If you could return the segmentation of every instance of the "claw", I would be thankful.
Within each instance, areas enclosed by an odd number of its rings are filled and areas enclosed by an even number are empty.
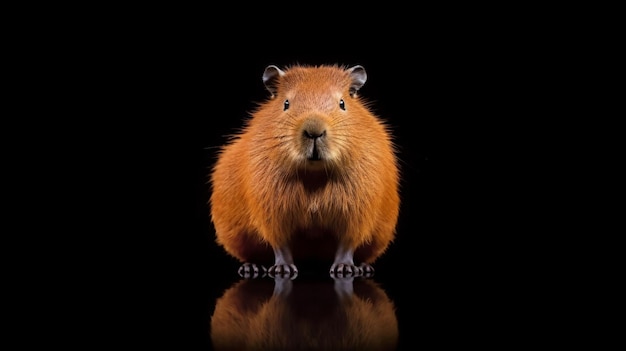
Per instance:
[[[345,264],[341,263],[339,264],[333,264],[330,269],[330,273],[331,277],[336,278],[362,277],[369,278],[374,275],[374,269],[371,265],[364,263],[358,266],[351,264]]]
[[[292,280],[296,278],[298,274],[297,267],[293,264],[278,264],[280,265],[275,265],[269,268],[268,273],[271,278],[279,277],[282,278],[289,278]]]
[[[238,274],[242,277],[246,279],[254,279],[259,277],[265,277],[267,273],[267,269],[263,266],[252,263],[245,263],[240,266],[238,270]]]
[[[340,263],[342,264],[334,264],[331,266],[330,273],[331,277],[344,278],[351,277],[355,277],[362,276],[363,272],[362,268],[351,264],[346,264]]]

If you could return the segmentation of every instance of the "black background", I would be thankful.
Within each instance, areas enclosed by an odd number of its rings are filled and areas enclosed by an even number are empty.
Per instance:
[[[181,349],[210,349],[209,322],[215,300],[235,281],[238,264],[215,245],[208,205],[208,176],[219,146],[237,129],[257,102],[267,97],[260,77],[268,64],[286,66],[294,63],[364,65],[369,77],[360,94],[372,102],[373,111],[389,123],[399,150],[402,201],[396,239],[376,265],[376,278],[397,306],[401,347],[414,349],[435,342],[441,345],[480,345],[514,341],[527,343],[533,334],[519,321],[530,313],[537,291],[526,283],[530,270],[542,254],[540,238],[528,231],[531,219],[542,212],[524,201],[532,198],[534,149],[526,131],[537,126],[532,118],[551,83],[548,79],[539,89],[534,83],[538,71],[551,65],[546,42],[530,42],[527,25],[510,17],[490,18],[467,17],[461,11],[436,13],[434,18],[406,13],[383,22],[377,17],[352,15],[351,20],[280,23],[278,12],[262,15],[260,22],[220,22],[218,12],[202,12],[205,16],[171,14],[152,17],[140,12],[123,21],[104,20],[99,27],[67,42],[74,53],[69,61],[74,105],[69,110],[81,119],[65,122],[75,130],[67,140],[59,140],[76,177],[64,180],[79,189],[76,209],[71,214],[79,231],[90,238],[79,256],[92,263],[80,277],[89,281],[88,292],[97,293],[86,302],[89,317],[108,321],[89,324],[89,344],[122,343],[139,347],[158,345]]]

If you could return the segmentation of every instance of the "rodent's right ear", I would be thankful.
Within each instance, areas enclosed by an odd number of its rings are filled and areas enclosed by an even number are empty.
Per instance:
[[[277,84],[279,77],[283,76],[286,73],[274,65],[268,65],[265,70],[262,79],[266,88],[272,95],[273,98],[276,93],[277,89]]]

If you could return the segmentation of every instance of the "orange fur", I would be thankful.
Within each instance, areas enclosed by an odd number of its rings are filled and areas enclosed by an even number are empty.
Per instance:
[[[370,263],[382,255],[394,238],[400,200],[398,191],[399,173],[392,137],[385,123],[371,112],[366,102],[351,89],[356,79],[347,68],[336,65],[316,66],[304,66],[296,65],[288,68],[274,80],[265,82],[273,96],[259,105],[240,133],[236,134],[221,150],[211,175],[211,218],[216,231],[216,240],[231,255],[243,262],[264,262],[272,259],[272,249],[289,247],[296,263],[300,259],[332,260],[339,245],[354,251],[355,260]],[[322,160],[312,161],[305,158],[313,140],[305,134],[323,132],[323,136],[315,141]],[[341,109],[340,100],[345,102],[345,110]],[[287,111],[285,101],[290,102]]]

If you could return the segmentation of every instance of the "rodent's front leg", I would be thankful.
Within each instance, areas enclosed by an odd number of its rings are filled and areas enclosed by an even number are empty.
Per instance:
[[[297,276],[298,271],[293,261],[291,251],[287,245],[273,248],[275,258],[275,262],[273,266],[269,268],[268,272],[271,277],[280,276],[284,277],[289,275],[292,280]]]
[[[363,263],[359,266],[355,265],[353,260],[354,250],[344,244],[340,244],[337,249],[334,261],[330,269],[331,276],[336,277],[347,277],[364,276],[369,277],[373,275],[374,269],[370,264]]]

